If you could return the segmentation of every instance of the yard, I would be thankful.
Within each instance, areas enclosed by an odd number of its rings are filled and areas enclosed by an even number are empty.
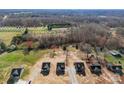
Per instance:
[[[23,78],[27,75],[28,75],[30,67],[34,65],[38,60],[42,58],[44,54],[48,53],[49,50],[44,50],[40,51],[42,50],[36,51],[31,51],[29,55],[25,55],[24,56],[23,51],[19,50],[20,51],[16,51],[9,53],[5,53],[1,55],[0,56],[0,83],[6,83],[4,82],[8,79],[12,68],[17,67],[23,66],[24,67],[24,71],[21,78]]]
[[[109,62],[116,64],[118,64],[119,60],[122,64],[122,65],[124,69],[124,56],[121,57],[123,58],[118,58],[113,56],[110,54],[106,54],[105,57],[105,59]]]

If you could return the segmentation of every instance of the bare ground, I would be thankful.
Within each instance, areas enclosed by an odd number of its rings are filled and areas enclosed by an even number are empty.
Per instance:
[[[85,68],[86,76],[81,76],[77,75],[78,80],[80,83],[87,84],[87,83],[92,84],[90,83],[95,84],[99,83],[97,84],[106,83],[112,83],[111,79],[109,79],[109,77],[104,73],[100,76],[95,75],[91,73],[89,68],[88,67],[86,63],[86,61],[84,61],[77,57],[76,55],[78,52],[78,50],[76,54],[76,52],[74,53],[70,52],[72,53],[70,53],[72,57],[70,58],[74,61],[72,62],[83,62],[85,66]]]
[[[60,52],[56,57],[52,58],[51,59],[49,55],[45,55],[45,57],[41,60],[35,64],[31,70],[31,72],[29,76],[29,78],[32,82],[33,83],[37,84],[41,83],[45,84],[43,83],[48,84],[57,84],[55,83],[62,84],[60,83],[64,84],[69,83],[69,78],[67,72],[68,71],[65,71],[65,75],[63,76],[57,76],[56,73],[56,66],[57,62],[65,62],[65,55],[63,55],[63,52]],[[40,75],[41,67],[43,62],[51,62],[51,66],[49,75],[47,76],[43,76],[41,73]]]
[[[57,56],[56,56],[53,58],[51,58],[49,54],[45,55],[44,58],[39,61],[31,68],[30,75],[28,76],[28,80],[31,80],[33,84],[67,84],[71,83],[88,84],[111,84],[115,83],[116,84],[120,83],[124,83],[124,77],[120,77],[119,75],[115,75],[115,74],[109,71],[104,67],[102,70],[102,75],[98,76],[94,74],[91,73],[89,68],[88,67],[88,66],[85,61],[80,59],[77,55],[79,52],[78,50],[74,52],[69,52],[67,64],[67,66],[65,70],[65,75],[61,76],[57,76],[56,73],[56,64],[59,62],[65,62],[66,58],[66,56],[64,52],[60,49],[58,49],[57,51],[56,49]],[[83,62],[85,66],[85,68],[86,76],[82,76],[76,75],[74,67],[74,62]],[[41,67],[43,62],[51,62],[51,66],[49,75],[47,76],[43,76],[41,73],[40,75]]]

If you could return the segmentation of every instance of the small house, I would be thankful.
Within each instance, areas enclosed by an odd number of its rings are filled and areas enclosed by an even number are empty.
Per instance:
[[[102,75],[101,66],[99,63],[95,63],[91,65],[90,68],[91,72],[94,74],[98,75],[98,77],[101,73]]]
[[[44,62],[43,64],[42,62],[41,73],[42,74],[45,76],[47,76],[49,74],[50,70],[50,62]]]
[[[7,82],[9,84],[13,84],[17,82],[18,82],[19,78],[20,79],[23,69],[24,68],[15,68],[13,69],[12,70],[10,76],[10,77]]]
[[[85,76],[86,74],[85,72],[85,68],[84,63],[80,62],[78,62],[74,63],[74,64],[76,72],[76,74],[83,75]]]
[[[59,77],[59,75],[64,75],[65,73],[65,63],[63,62],[59,62],[61,63],[57,63],[56,72],[56,73]]]

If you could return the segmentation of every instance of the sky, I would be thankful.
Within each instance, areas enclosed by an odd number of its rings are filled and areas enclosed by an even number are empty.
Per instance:
[[[124,0],[0,0],[0,9],[124,9]]]

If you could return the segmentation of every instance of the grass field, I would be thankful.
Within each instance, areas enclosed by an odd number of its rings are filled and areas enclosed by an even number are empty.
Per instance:
[[[25,31],[26,28],[22,28],[12,27],[0,27],[0,32],[21,32]],[[27,27],[29,31],[33,31],[42,32],[46,31],[48,29],[45,27]]]
[[[14,36],[22,34],[25,30],[25,28],[21,28],[11,27],[0,27],[0,39],[2,39],[5,43],[5,44],[9,45],[13,37]],[[54,34],[59,33],[57,32],[55,31],[60,31],[61,33],[62,28],[56,28],[51,31],[48,31],[46,27],[29,27],[28,30],[29,32],[36,35],[40,35],[45,33]]]
[[[40,51],[42,50],[36,51],[31,51],[29,55],[25,55],[24,56],[23,51],[22,51],[18,50],[20,51],[16,51],[9,53],[5,53],[1,55],[0,56],[0,83],[2,83],[6,81],[8,79],[12,68],[17,67],[23,66],[24,67],[24,71],[21,78],[23,78],[27,75],[28,75],[30,67],[35,64],[38,60],[42,58],[44,54],[48,53],[49,50],[44,50]]]
[[[105,59],[109,62],[113,63],[118,64],[119,60],[122,64],[123,68],[124,68],[124,57],[122,55],[122,58],[118,58],[114,57],[110,54],[106,54],[108,55],[105,55]]]
[[[25,28],[21,28],[11,27],[3,27],[1,28],[0,29],[0,39],[1,39],[8,45],[9,45],[11,40],[12,40],[13,36],[19,35],[23,33],[25,30]],[[29,32],[36,34],[39,34],[47,32],[47,28],[39,27],[32,27],[28,28]]]
[[[15,36],[22,33],[18,32],[0,32],[0,39],[4,40],[2,41],[4,42],[8,45],[9,45],[14,35]]]

